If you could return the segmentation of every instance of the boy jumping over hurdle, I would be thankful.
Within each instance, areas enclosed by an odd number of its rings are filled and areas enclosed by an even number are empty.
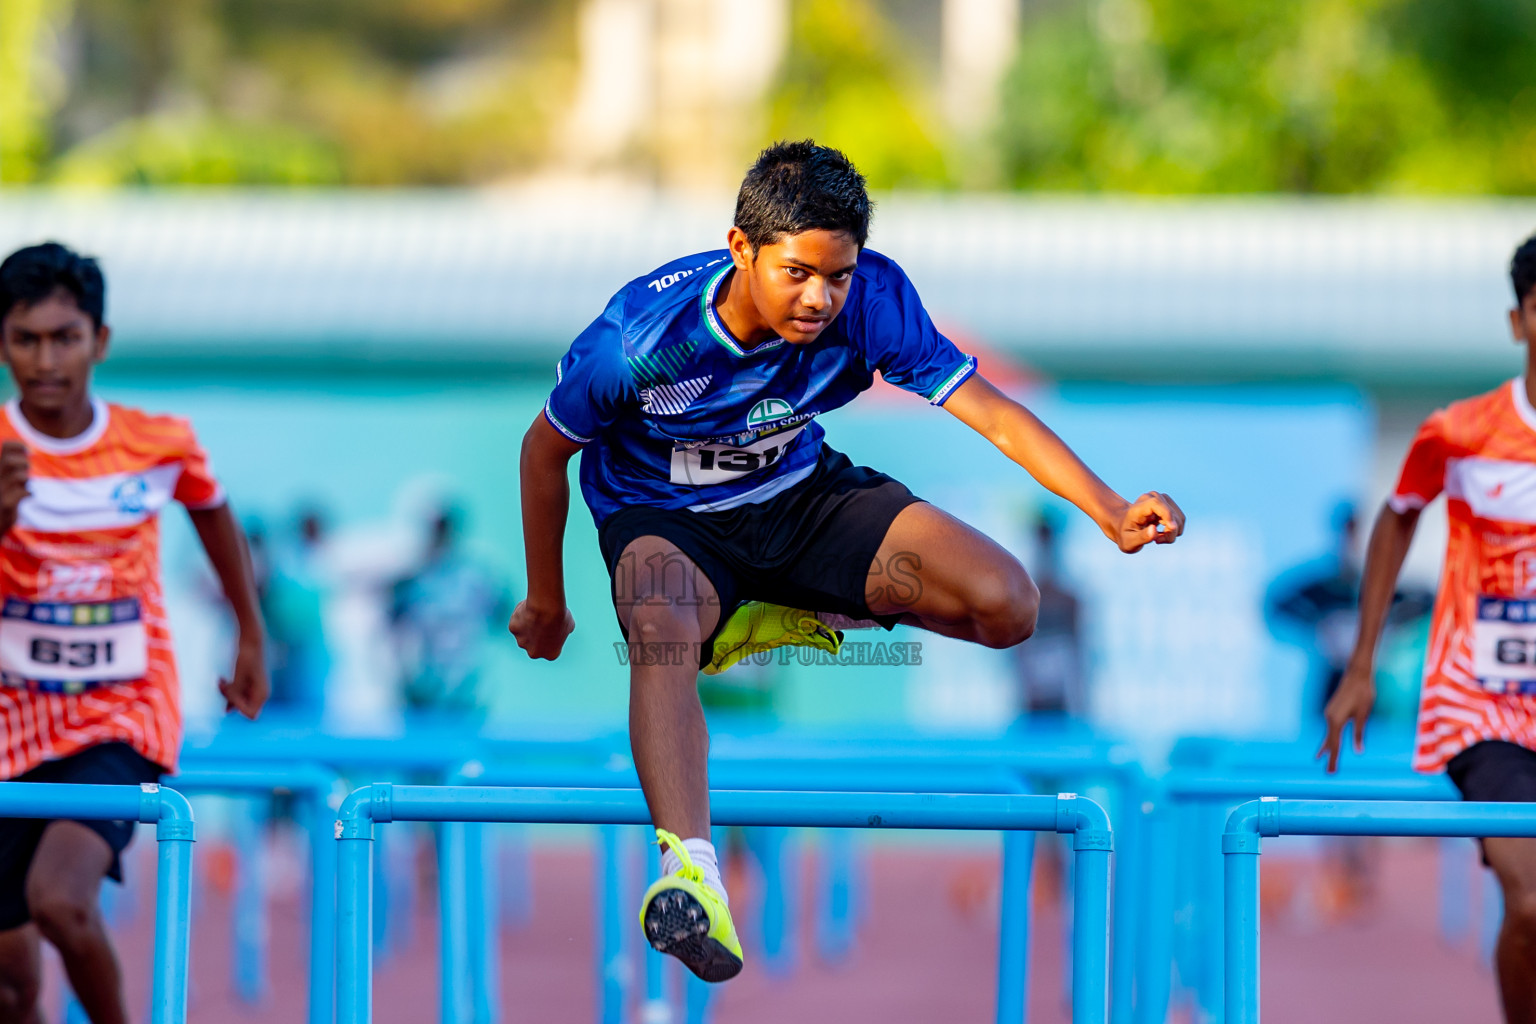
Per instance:
[[[864,248],[872,213],[863,178],[843,154],[808,141],[773,145],[762,153],[742,183],[726,249],[684,257],[624,286],[560,361],[554,392],[522,442],[521,487],[529,590],[509,626],[531,658],[556,659],[575,625],[565,600],[561,551],[568,506],[567,464],[579,451],[582,493],[598,526],[620,626],[637,652],[687,651],[688,657],[630,657],[630,733],[634,760],[664,853],[664,875],[644,896],[640,920],[647,940],[709,982],[734,978],[743,963],[710,836],[707,731],[696,690],[698,671],[719,672],[748,654],[791,643],[837,652],[845,628],[907,624],[1000,649],[1025,641],[1037,621],[1038,591],[1023,566],[996,542],[917,497],[891,476],[855,464],[825,444],[817,416],[846,404],[872,385],[874,373],[957,416],[1052,491],[1077,505],[1124,552],[1177,539],[1185,518],[1168,495],[1150,491],[1131,503],[1104,483],[1045,425],[978,374],[976,362],[935,329],[910,281],[894,261]]]

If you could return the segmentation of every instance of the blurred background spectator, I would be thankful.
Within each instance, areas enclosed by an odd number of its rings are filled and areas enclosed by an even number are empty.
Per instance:
[[[1033,557],[1026,561],[1040,593],[1040,607],[1035,631],[1028,643],[1014,648],[1021,690],[1021,710],[1024,716],[1079,720],[1085,717],[1088,709],[1085,654],[1082,641],[1079,598],[1061,573],[1059,542],[1062,513],[1052,508],[1041,509],[1035,522]]]
[[[429,537],[421,564],[394,586],[390,619],[402,674],[403,705],[409,710],[478,717],[486,706],[480,690],[486,645],[505,625],[511,609],[504,587],[482,564],[464,551],[459,535],[461,511],[446,505],[433,515],[427,528]]]
[[[1298,637],[1313,661],[1313,698],[1308,700],[1320,713],[1339,685],[1354,645],[1359,619],[1359,591],[1364,552],[1355,507],[1343,502],[1334,511],[1330,521],[1336,537],[1333,550],[1283,574],[1272,586],[1268,605],[1275,630]],[[1398,590],[1388,616],[1388,637],[1428,616],[1434,601],[1433,591],[1422,587],[1407,587]]]
[[[325,529],[323,513],[315,507],[301,510],[292,523],[292,535],[276,545],[269,539],[264,528],[258,533],[248,532],[269,639],[272,694],[269,703],[272,711],[310,719],[318,718],[323,708],[325,682],[331,666],[323,624],[325,591],[320,564]]]

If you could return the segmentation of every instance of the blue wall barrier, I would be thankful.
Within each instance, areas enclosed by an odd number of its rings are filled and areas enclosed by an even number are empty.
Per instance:
[[[1081,1024],[1104,1024],[1107,1018],[1109,871],[1112,840],[1107,814],[1093,801],[1068,794],[1053,796],[724,791],[712,793],[712,818],[718,825],[1049,831],[1073,835],[1076,865],[1074,881],[1073,992],[1074,1020]],[[446,821],[589,824],[646,824],[651,818],[639,791],[624,789],[501,789],[486,787],[431,787],[378,784],[357,789],[343,804],[336,827],[338,842],[338,1024],[372,1024],[372,929],[371,914],[372,860],[375,825],[396,821]]]
[[[1430,802],[1286,800],[1268,797],[1242,804],[1230,814],[1222,841],[1224,860],[1224,1024],[1258,1024],[1260,1017],[1260,973],[1259,858],[1263,836],[1292,835],[1471,837],[1536,837],[1536,805],[1503,803],[1434,803]]]
[[[124,820],[155,824],[158,847],[157,894],[150,1024],[184,1024],[186,1015],[192,879],[192,850],[195,829],[190,805],[181,793],[157,785],[127,786],[0,782],[0,817]]]

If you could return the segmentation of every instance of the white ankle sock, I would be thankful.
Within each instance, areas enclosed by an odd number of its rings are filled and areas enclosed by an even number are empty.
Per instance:
[[[729,907],[729,900],[721,876],[715,847],[709,840],[698,838],[683,839],[683,844],[695,864],[702,872],[705,884],[709,885]],[[662,868],[664,874],[673,874],[682,867],[681,858],[669,847],[662,852]]]

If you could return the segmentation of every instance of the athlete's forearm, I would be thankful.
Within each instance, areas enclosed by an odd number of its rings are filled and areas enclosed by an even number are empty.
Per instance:
[[[1040,484],[1085,512],[1110,539],[1117,539],[1124,512],[1130,503],[1099,478],[1060,437],[1024,406],[1005,395],[984,379],[975,375],[952,394],[944,407],[993,443],[1008,458],[1026,470]]]
[[[1394,599],[1398,577],[1415,533],[1421,511],[1411,510],[1400,514],[1384,503],[1372,529],[1362,575],[1358,632],[1350,663],[1353,668],[1369,671],[1374,665],[1375,653]]]
[[[545,610],[564,610],[563,539],[569,511],[570,495],[567,473],[568,460],[580,448],[556,432],[540,414],[525,436],[520,455],[521,502],[529,603]]]
[[[1109,538],[1115,539],[1128,502],[1093,472],[1066,443],[1023,406],[1016,406],[1016,414],[1004,416],[1004,430],[996,442],[1000,451],[1022,467],[1042,486],[1076,506],[1091,518]]]
[[[215,508],[188,512],[238,625],[241,643],[259,645],[264,642],[264,627],[254,582],[254,574],[244,533],[227,502]]]

